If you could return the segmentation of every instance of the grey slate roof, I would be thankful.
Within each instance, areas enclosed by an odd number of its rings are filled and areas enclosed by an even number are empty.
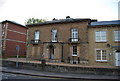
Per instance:
[[[90,22],[92,23],[88,26],[96,26],[109,25],[120,25],[120,20],[116,20],[112,21],[106,21],[94,22]]]
[[[54,24],[64,23],[77,22],[90,21],[92,20],[88,18],[84,19],[76,18],[77,19],[70,18],[65,19],[55,20],[43,22],[35,24],[31,24],[25,25],[29,27],[41,25]]]

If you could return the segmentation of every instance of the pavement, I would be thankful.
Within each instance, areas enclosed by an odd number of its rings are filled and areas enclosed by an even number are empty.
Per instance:
[[[57,78],[72,79],[78,79],[93,80],[118,80],[119,79],[118,76],[114,76],[102,75],[86,74],[79,74],[65,73],[61,73],[49,72],[45,72],[33,70],[24,69],[16,68],[6,67],[2,67],[2,72],[7,73],[19,74],[33,76],[44,77]]]

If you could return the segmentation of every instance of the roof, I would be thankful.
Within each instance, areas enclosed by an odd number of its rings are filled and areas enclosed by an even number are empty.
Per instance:
[[[43,22],[35,24],[31,24],[25,25],[29,27],[30,27],[42,25],[55,24],[64,23],[68,23],[73,22],[71,23],[75,22],[79,22],[90,21],[92,20],[87,18],[86,19],[82,19],[78,18],[75,19],[71,18],[65,18],[67,19],[63,19],[57,20],[55,18],[55,20]]]
[[[20,24],[14,21],[6,20],[0,23],[4,23],[7,22],[18,25],[22,27],[25,27],[26,29],[26,26]]]
[[[115,20],[113,21],[105,21],[95,22],[91,22],[89,26],[92,27],[97,26],[101,26],[114,25],[120,25],[120,20]]]

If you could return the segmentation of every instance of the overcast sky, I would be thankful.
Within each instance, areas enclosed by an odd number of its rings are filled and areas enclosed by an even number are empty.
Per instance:
[[[21,24],[24,24],[25,20],[29,19],[27,18],[32,18],[32,17],[41,19],[52,20],[54,18],[59,19],[63,19],[67,16],[70,16],[72,18],[85,18],[98,19],[100,21],[104,21],[117,20],[118,18],[118,3],[120,0],[0,0],[0,22],[6,20],[8,20],[15,21]]]

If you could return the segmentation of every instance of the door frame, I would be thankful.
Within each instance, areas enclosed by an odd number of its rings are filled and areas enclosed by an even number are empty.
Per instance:
[[[119,58],[118,60],[118,54],[120,54],[120,52],[115,52],[115,66],[120,66],[118,62]]]

